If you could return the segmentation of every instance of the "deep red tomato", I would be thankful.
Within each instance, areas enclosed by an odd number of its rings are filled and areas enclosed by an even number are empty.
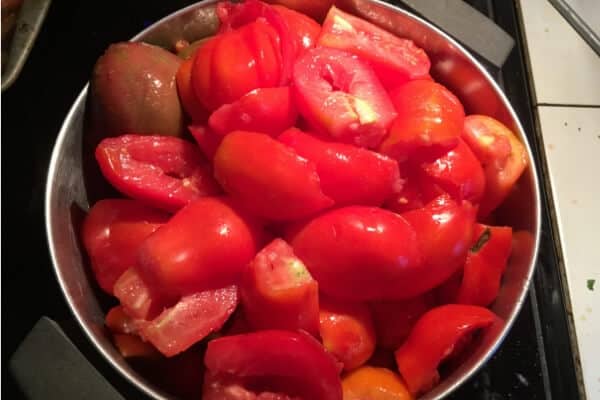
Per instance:
[[[191,125],[187,127],[194,138],[196,142],[207,159],[212,161],[219,145],[221,143],[223,136],[216,133],[212,131],[209,127],[201,125]]]
[[[296,43],[296,53],[299,55],[308,49],[315,47],[317,39],[321,31],[321,26],[313,19],[306,15],[281,5],[273,5],[273,7],[282,17],[286,23],[292,36]]]
[[[395,301],[385,301],[371,302],[370,307],[377,336],[377,346],[390,350],[396,350],[404,341],[408,336],[413,326],[420,317],[434,305],[432,296],[428,294],[424,294],[410,299]]]
[[[439,149],[441,153],[450,149],[456,145],[462,132],[465,117],[463,108],[459,100],[448,90],[443,86],[430,80],[416,80],[404,84],[391,93],[391,98],[398,115],[391,126],[389,136],[384,140],[379,149],[383,153],[403,161],[413,154],[417,149],[421,152]]]
[[[224,135],[236,130],[244,130],[265,133],[274,137],[295,124],[297,117],[297,111],[289,87],[281,87],[277,88],[260,88],[251,91],[232,103],[223,105],[210,115],[209,124],[213,131],[219,134]]]
[[[140,320],[148,320],[153,318],[161,312],[166,307],[177,301],[163,292],[160,288],[147,283],[135,268],[131,267],[125,271],[115,283],[113,291],[115,297],[119,300],[124,312],[132,318]]]
[[[395,117],[396,113],[388,95],[371,68],[367,63],[344,51],[326,48],[317,48],[306,51],[296,62],[293,73],[293,80],[299,112],[318,132],[331,136],[334,140],[350,143],[364,147],[377,147],[387,133],[389,126]]]
[[[263,20],[257,20],[234,30],[222,33],[205,43],[197,50],[192,71],[192,85],[197,98],[207,110],[213,111],[222,105],[231,103],[255,88],[279,86],[281,77],[281,54],[278,44],[278,35],[272,26]]]
[[[346,205],[355,204],[379,206],[388,198],[402,189],[402,183],[397,161],[372,151],[347,144],[322,141],[314,136],[305,133],[295,128],[291,128],[279,136],[278,140],[291,147],[301,156],[314,163],[319,176],[323,193],[334,200],[337,205]]]
[[[235,131],[225,136],[215,156],[214,165],[216,178],[230,195],[246,208],[256,215],[272,220],[292,220],[309,216],[332,205],[333,201],[322,192],[315,164],[301,157],[291,148],[265,134],[243,131]]]
[[[319,327],[319,307],[318,284],[312,277],[300,259],[295,256],[291,247],[281,239],[276,239],[258,253],[254,259],[247,267],[243,275],[240,290],[245,317],[251,326],[256,329],[280,329],[295,330],[302,329],[318,337]]]
[[[136,253],[143,240],[169,220],[169,215],[160,211],[148,207],[136,200],[118,199],[105,199],[97,202],[90,210],[83,223],[82,232],[82,238],[87,253],[90,258],[92,270],[99,285],[106,293],[113,294],[113,287],[118,278],[130,267],[136,263]]]
[[[420,393],[429,389],[436,384],[439,379],[437,368],[441,361],[452,353],[454,346],[462,337],[475,330],[488,327],[499,319],[494,313],[487,309],[482,307],[466,305],[445,305],[433,309],[424,314],[417,322],[413,328],[408,338],[404,343],[395,353],[398,369],[412,394]]]
[[[336,357],[343,365],[344,370],[350,371],[364,364],[374,352],[376,339],[373,325],[369,309],[365,303],[355,303],[339,301],[330,298],[320,297],[320,333],[324,348]]]
[[[224,374],[240,378],[251,388],[253,383],[263,390],[314,400],[342,400],[342,391],[337,366],[334,360],[316,340],[306,333],[277,330],[267,330],[248,334],[223,337],[209,342],[205,356],[205,365],[213,376]]]
[[[178,70],[176,77],[176,81],[179,97],[182,105],[185,111],[192,121],[194,123],[204,123],[208,117],[208,113],[196,97],[195,93],[191,85],[191,81],[193,62],[193,58],[191,58],[182,62]]]
[[[410,211],[402,214],[415,231],[421,253],[423,257],[423,268],[420,275],[411,277],[406,289],[403,294],[405,298],[416,296],[437,286],[446,280],[464,264],[472,240],[476,214],[476,208],[466,201],[460,202],[454,201],[449,195],[445,194],[435,199],[423,208]]]
[[[220,188],[213,178],[210,166],[202,156],[198,148],[191,143],[175,137],[130,134],[102,140],[96,149],[95,155],[104,176],[113,186],[126,195],[144,202],[155,207],[169,211],[175,211],[201,197],[220,193]]]
[[[152,284],[172,293],[183,294],[193,293],[210,288],[223,287],[239,281],[243,269],[262,245],[261,233],[254,220],[231,207],[226,199],[207,197],[196,201],[185,207],[172,217],[167,224],[150,236],[143,242],[138,255],[139,264],[142,274]]]
[[[421,281],[427,279],[422,264],[415,231],[404,218],[392,212],[374,207],[352,206],[330,211],[313,219],[295,233],[291,241],[295,254],[303,261],[317,281],[322,292],[336,298],[356,301],[401,298]]]
[[[165,310],[148,324],[144,324],[140,332],[141,336],[155,346],[164,356],[171,357],[185,350],[211,333],[220,329],[235,309],[238,303],[238,288],[234,285],[219,289],[208,290],[192,294],[184,297],[172,307]]]
[[[358,56],[372,65],[382,83],[389,88],[395,87],[404,83],[409,80],[424,79],[429,76],[430,62],[428,57],[424,50],[416,46],[411,40],[400,38],[360,18],[344,12],[333,6],[329,11],[323,24],[323,28],[318,40],[318,45],[347,51]]]
[[[457,146],[442,156],[432,161],[424,161],[419,163],[419,166],[428,180],[437,185],[455,199],[459,201],[467,200],[474,204],[478,203],[483,195],[485,187],[485,178],[483,169],[479,161],[470,148],[463,140],[459,138]]]
[[[483,166],[486,179],[486,185],[484,194],[480,204],[478,216],[482,218],[486,216],[502,203],[527,166],[527,153],[525,148],[513,132],[500,122],[490,117],[479,115],[471,115],[465,118],[464,125],[463,138],[473,151]]]

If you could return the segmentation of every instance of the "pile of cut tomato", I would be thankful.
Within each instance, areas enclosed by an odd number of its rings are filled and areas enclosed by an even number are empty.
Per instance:
[[[512,131],[489,115],[466,115],[459,98],[431,77],[427,52],[412,43],[332,6],[321,24],[295,10],[254,0],[239,3],[221,2],[215,6],[220,26],[217,34],[194,43],[178,43],[179,57],[169,75],[186,129],[175,135],[157,122],[148,129],[147,122],[164,114],[165,107],[143,110],[144,102],[136,110],[144,121],[121,118],[95,147],[95,158],[103,177],[123,196],[96,201],[84,220],[82,237],[98,287],[119,301],[105,316],[115,344],[124,357],[168,360],[199,349],[201,357],[185,366],[198,372],[194,384],[205,399],[355,400],[412,399],[432,389],[448,369],[463,362],[487,328],[503,322],[489,308],[499,293],[502,277],[513,248],[513,228],[494,225],[494,214],[527,166],[527,151]],[[123,43],[109,47],[103,58],[146,52],[168,52],[147,44]],[[116,121],[122,103],[142,100],[120,98],[94,120]],[[144,66],[136,80],[152,75],[152,68],[166,68],[157,61]],[[101,73],[117,74],[105,64]],[[165,88],[153,81],[157,91]]]

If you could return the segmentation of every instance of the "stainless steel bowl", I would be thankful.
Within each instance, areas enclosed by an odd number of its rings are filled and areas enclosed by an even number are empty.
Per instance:
[[[442,31],[412,14],[377,0],[345,0],[335,2],[340,8],[370,21],[400,36],[409,38],[426,50],[432,61],[432,77],[453,90],[463,103],[468,113],[483,113],[497,118],[516,132],[528,150],[529,166],[499,213],[500,217],[498,222],[529,233],[529,239],[516,258],[512,256],[507,268],[500,293],[492,308],[506,322],[488,331],[466,362],[448,376],[433,390],[425,395],[422,399],[441,399],[457,388],[476,372],[498,349],[522,306],[534,271],[540,231],[540,197],[535,166],[525,134],[513,109],[500,89],[482,66],[468,51]],[[82,215],[89,207],[88,194],[93,182],[84,172],[84,164],[94,161],[92,151],[83,151],[84,120],[87,90],[87,85],[80,94],[67,115],[54,147],[47,178],[45,211],[47,235],[52,259],[59,284],[74,315],[81,327],[98,350],[115,368],[133,384],[153,398],[164,399],[171,397],[132,369],[113,345],[104,327],[104,316],[99,295],[93,287],[85,255],[79,241],[79,229]],[[218,25],[214,9],[215,1],[205,1],[188,7],[172,14],[154,24],[131,39],[169,47],[178,39],[193,40],[213,34]]]

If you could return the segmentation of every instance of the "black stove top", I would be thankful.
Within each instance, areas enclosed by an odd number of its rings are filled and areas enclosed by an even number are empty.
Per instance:
[[[2,96],[2,183],[2,229],[2,396],[11,399],[25,398],[8,372],[7,361],[28,332],[44,314],[55,320],[85,356],[126,399],[135,399],[144,397],[114,371],[83,335],[69,311],[53,272],[46,242],[43,209],[45,179],[52,148],[62,122],[75,98],[87,80],[96,59],[110,43],[128,38],[166,14],[191,3],[183,0],[143,1],[88,0],[84,2],[54,1],[28,60],[18,80]],[[537,268],[529,295],[510,333],[496,354],[477,375],[449,398],[454,399],[500,400],[505,399],[580,399],[567,321],[567,314],[562,287],[556,238],[552,231],[551,216],[544,186],[543,201],[542,239]],[[490,17],[516,40],[517,44],[502,70],[492,70],[518,114],[532,145],[538,168],[543,162],[534,123],[522,45],[522,34],[513,0],[474,0],[468,2]]]

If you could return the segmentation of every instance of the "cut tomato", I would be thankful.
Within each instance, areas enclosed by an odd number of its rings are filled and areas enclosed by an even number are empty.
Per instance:
[[[118,305],[110,309],[105,318],[105,323],[106,325],[112,333],[125,334],[136,334],[138,330],[138,325],[133,318],[126,314],[122,306]]]
[[[118,279],[127,269],[136,264],[136,255],[142,241],[162,225],[168,221],[170,215],[151,208],[136,200],[118,199],[105,199],[97,202],[90,210],[83,223],[82,236],[84,245],[91,262],[91,266],[99,286],[107,293],[113,294],[113,286]]]
[[[96,158],[103,174],[112,185],[126,195],[166,211],[175,211],[200,197],[219,193],[220,189],[212,176],[210,166],[203,158],[198,148],[191,143],[176,137],[131,135],[112,138],[106,138],[96,148]]]
[[[317,336],[319,331],[319,308],[318,285],[301,261],[295,256],[291,247],[281,239],[276,239],[257,254],[253,261],[249,264],[244,273],[240,290],[245,315],[250,325],[256,329],[279,329],[296,330],[301,329]]]
[[[293,80],[299,112],[318,132],[331,136],[335,140],[354,144],[363,147],[376,148],[387,133],[388,127],[397,115],[388,95],[369,65],[349,53],[340,50],[325,48],[310,49],[299,58],[294,67]]]
[[[410,80],[425,79],[429,76],[430,62],[428,57],[424,50],[416,46],[411,40],[400,38],[386,31],[363,19],[351,15],[342,11],[333,5],[328,13],[318,40],[318,45],[347,51],[358,56],[372,65],[380,80],[386,87],[391,88],[398,86]]]
[[[171,297],[166,295],[159,289],[148,285],[142,278],[135,268],[129,268],[117,281],[114,286],[114,295],[118,298],[125,313],[132,318],[136,319],[147,320],[154,318],[157,315],[167,306],[174,302]]]
[[[113,334],[112,338],[114,343],[121,355],[125,358],[156,358],[160,356],[156,349],[150,344],[142,340],[139,336],[130,334]]]
[[[143,327],[140,332],[142,337],[153,344],[164,356],[171,357],[182,352],[211,333],[219,330],[234,311],[238,303],[238,291],[236,286],[230,286],[225,288],[205,291],[189,295],[184,297],[172,307],[164,311],[157,317]]]
[[[379,206],[388,198],[401,190],[402,186],[398,164],[395,160],[366,149],[342,143],[326,142],[292,127],[279,136],[278,140],[293,148],[301,156],[315,163],[324,194],[333,199],[337,205],[346,205],[355,204]]]
[[[221,143],[223,136],[215,133],[209,127],[200,125],[192,125],[188,127],[191,134],[194,138],[196,142],[207,159],[212,161],[219,145]]]
[[[295,43],[296,51],[296,56],[300,55],[306,50],[315,47],[317,39],[321,31],[321,26],[314,20],[306,15],[284,6],[280,5],[273,5],[272,7],[279,13],[287,25]]]
[[[307,217],[333,205],[333,201],[322,192],[315,164],[301,157],[291,148],[265,134],[243,131],[235,131],[225,136],[215,156],[214,166],[216,178],[227,192],[244,207],[256,215],[271,220],[279,221],[292,220]]]
[[[191,80],[193,64],[193,58],[183,61],[180,66],[176,76],[176,80],[178,92],[182,105],[188,116],[189,116],[193,123],[205,123],[208,117],[208,113],[197,99],[194,91],[191,85]]]
[[[274,136],[278,135],[286,129],[294,125],[297,118],[297,111],[288,86],[278,88],[260,88],[251,91],[232,103],[223,105],[210,115],[209,124],[213,131],[223,136],[235,130],[244,130],[264,133]]]
[[[478,216],[484,218],[502,203],[527,166],[527,153],[525,148],[513,132],[500,122],[490,117],[479,115],[471,115],[465,118],[464,125],[463,138],[473,151],[483,166],[486,179],[486,185],[484,194],[480,204]]]

